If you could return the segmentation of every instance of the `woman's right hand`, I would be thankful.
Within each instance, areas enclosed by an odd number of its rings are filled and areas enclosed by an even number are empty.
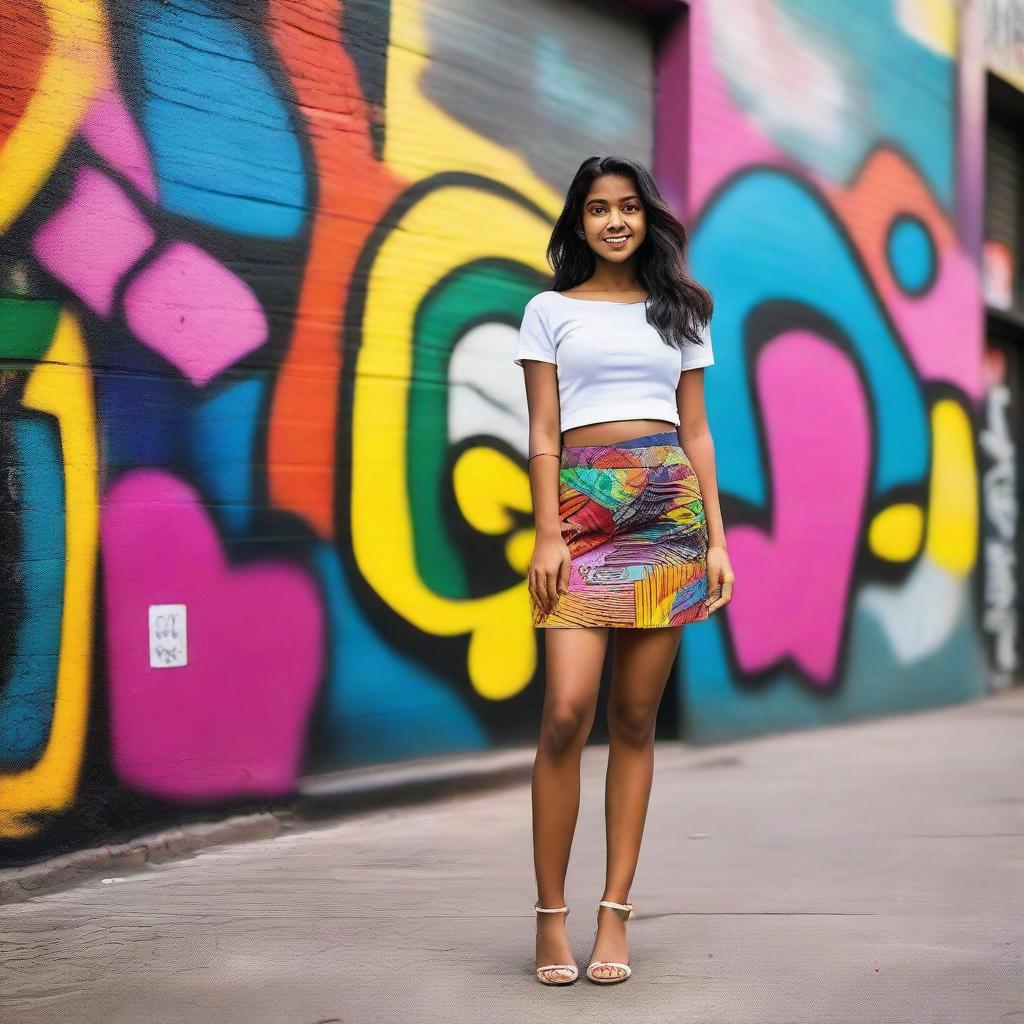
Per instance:
[[[529,590],[534,603],[547,616],[557,604],[560,595],[568,589],[569,578],[571,567],[571,554],[567,545],[560,536],[537,537],[528,574]]]

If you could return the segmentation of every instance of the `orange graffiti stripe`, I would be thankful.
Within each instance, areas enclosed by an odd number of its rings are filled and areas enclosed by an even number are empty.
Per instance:
[[[370,130],[374,109],[364,98],[356,68],[339,28],[343,17],[339,1],[311,5],[304,0],[270,0],[267,33],[290,79],[314,161],[309,173],[315,179],[317,202],[313,215],[303,279],[286,352],[274,388],[268,438],[268,487],[273,503],[304,516],[325,540],[333,537],[336,442],[339,430],[338,391],[344,352],[356,342],[344,336],[345,313],[357,260],[383,215],[404,186],[375,157]]]

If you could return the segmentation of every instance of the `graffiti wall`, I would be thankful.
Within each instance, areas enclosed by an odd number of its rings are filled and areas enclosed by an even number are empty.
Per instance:
[[[692,739],[708,740],[968,699],[985,686],[984,642],[978,617],[979,481],[976,430],[982,399],[983,318],[976,265],[958,232],[956,210],[970,184],[957,177],[975,125],[958,117],[958,27],[953,2],[903,2],[865,6],[846,0],[810,4],[790,0],[712,0],[693,7],[689,216],[694,226],[693,267],[715,296],[716,367],[704,376],[737,591],[724,616],[685,633],[678,671],[685,728]]]
[[[11,859],[28,858],[219,807],[289,797],[303,775],[351,765],[530,741],[539,711],[538,652],[524,576],[532,548],[525,392],[510,362],[524,303],[547,283],[543,251],[566,184],[581,159],[611,134],[633,155],[651,161],[654,59],[644,19],[620,8],[582,3],[476,3],[423,3],[183,0],[10,0],[0,12],[0,39],[9,80],[0,114],[0,503],[0,840]],[[618,88],[599,112],[589,98],[611,82]]]
[[[549,284],[543,250],[569,178],[584,155],[615,150],[655,163],[656,49],[649,22],[620,5],[579,2],[262,0],[8,0],[0,13],[0,40],[8,82],[0,112],[0,854],[14,862],[249,801],[287,800],[303,776],[351,765],[533,741],[541,697],[539,637],[532,628],[524,575],[532,548],[525,395],[510,360],[525,301]],[[979,285],[958,234],[957,34],[952,1],[880,4],[870,18],[853,1],[719,0],[693,5],[687,29],[672,38],[690,49],[683,95],[661,95],[662,141],[686,152],[686,172],[665,189],[686,199],[695,273],[715,294],[716,367],[705,376],[738,593],[724,616],[686,631],[676,674],[683,732],[701,741],[967,698],[982,684],[974,586],[979,524],[975,417],[981,395]]]
[[[986,375],[986,397],[979,433],[981,491],[983,515],[982,532],[982,575],[981,622],[987,639],[990,666],[989,681],[993,689],[1003,689],[1015,684],[1020,671],[1020,519],[1019,442],[1022,421],[1020,389],[1017,383],[1021,378],[1019,346],[995,336],[987,347],[983,364]]]

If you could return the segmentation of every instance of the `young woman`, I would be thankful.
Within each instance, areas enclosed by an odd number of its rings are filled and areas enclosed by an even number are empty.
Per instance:
[[[545,635],[546,689],[532,791],[537,904],[536,977],[545,984],[570,984],[579,977],[566,935],[565,877],[579,809],[581,754],[593,723],[609,631],[615,631],[608,723],[610,746],[606,783],[607,866],[588,978],[597,983],[622,982],[630,976],[625,923],[633,909],[627,898],[636,868],[653,776],[655,718],[685,623],[703,620],[731,600],[734,576],[728,559],[718,498],[713,444],[705,414],[702,368],[713,363],[709,325],[712,297],[686,274],[686,230],[672,214],[648,170],[629,159],[590,157],[579,166],[546,250],[554,272],[553,289],[536,294],[526,305],[514,358],[524,371],[529,415],[529,470],[537,534],[527,583],[536,627],[550,629]]]

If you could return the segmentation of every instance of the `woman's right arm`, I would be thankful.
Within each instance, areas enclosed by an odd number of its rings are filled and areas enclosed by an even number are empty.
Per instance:
[[[561,535],[559,499],[559,474],[561,454],[560,416],[556,367],[554,363],[527,358],[523,362],[529,417],[529,473],[534,512],[536,534],[535,545],[528,576],[529,590],[537,606],[547,614],[553,609],[559,597],[568,587],[571,558],[569,550]]]

